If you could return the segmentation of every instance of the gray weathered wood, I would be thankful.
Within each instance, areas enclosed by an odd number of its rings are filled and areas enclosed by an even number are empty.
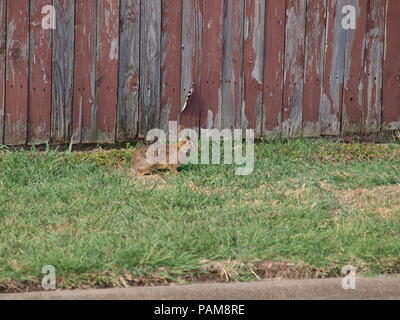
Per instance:
[[[54,4],[56,11],[56,28],[53,34],[53,63],[52,98],[52,142],[59,143],[65,143],[69,141],[72,135],[72,114],[73,80],[74,58],[74,14],[75,0],[54,0]]]
[[[140,50],[140,0],[121,0],[120,15],[120,51],[119,90],[117,120],[117,141],[124,141],[134,139],[137,133],[138,119],[139,92]]]
[[[4,143],[4,119],[5,97],[5,93],[6,87],[5,89],[6,66],[6,45],[7,13],[7,5],[6,0],[0,0],[0,144]]]
[[[140,72],[140,88],[139,119],[139,137],[143,138],[149,130],[159,127],[160,107],[160,78],[161,56],[160,52],[161,42],[161,0],[147,0],[141,2],[141,36],[140,43],[141,47],[140,54],[140,61],[141,65]]]
[[[305,33],[306,2],[302,0],[287,0],[287,6],[286,10],[287,14],[286,33],[285,58],[284,83],[283,113],[282,130],[282,137],[287,138],[293,138],[301,136],[302,132],[302,120],[303,98],[304,77]]]
[[[225,10],[224,31],[223,40],[224,38],[223,71],[221,118],[221,128],[231,128],[240,127],[242,110],[243,82],[243,67],[242,63],[243,57],[243,40],[244,18],[244,0],[236,1],[225,1]]]
[[[181,79],[181,105],[183,105],[187,97],[188,89],[189,91],[193,82],[194,86],[194,93],[187,108],[180,115],[180,123],[185,127],[197,129],[199,128],[199,122],[201,103],[201,85],[202,47],[202,27],[203,23],[202,6],[202,0],[183,0],[182,27],[182,56]]]
[[[320,136],[321,132],[319,115],[321,100],[323,78],[324,76],[324,60],[325,46],[326,24],[327,0],[307,0],[306,42],[305,51],[304,76],[303,109],[302,119],[303,125],[302,135],[305,137],[313,137]]]
[[[181,96],[181,77],[182,27],[182,16],[183,0],[178,0],[174,1],[162,1],[162,34],[161,83],[160,128],[166,131],[168,131],[169,121],[178,121],[181,108],[180,102]]]
[[[346,30],[342,28],[342,18],[343,20],[342,10],[343,6],[347,4],[347,0],[328,0],[326,49],[325,56],[325,67],[322,100],[320,112],[321,132],[324,135],[339,135],[341,127],[341,113],[343,90],[346,42]]]
[[[365,66],[363,104],[363,133],[376,133],[380,131],[382,119],[382,95],[383,73],[384,40],[385,26],[385,18],[386,0],[370,0],[368,16],[366,36]]]

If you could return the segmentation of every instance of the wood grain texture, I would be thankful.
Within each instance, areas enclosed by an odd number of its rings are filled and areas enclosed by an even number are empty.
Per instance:
[[[386,0],[370,0],[368,7],[367,30],[366,28],[365,44],[366,48],[365,53],[365,57],[363,103],[363,133],[376,133],[380,131],[382,118],[382,94],[383,72],[384,41],[385,35],[385,16]]]
[[[203,45],[202,62],[201,87],[202,99],[200,115],[200,128],[221,128],[222,81],[223,44],[223,20],[224,0],[216,0],[212,1],[203,1]]]
[[[162,48],[161,71],[161,102],[160,129],[167,130],[169,121],[179,121],[181,94],[181,70],[182,62],[181,58],[182,30],[182,20],[183,0],[177,0],[173,1],[162,1]]]
[[[342,107],[345,58],[346,42],[346,30],[342,28],[342,7],[347,4],[347,0],[328,0],[327,17],[327,31],[325,51],[325,59],[323,87],[322,101],[320,111],[321,135],[339,135],[341,128],[341,113]]]
[[[286,10],[287,16],[286,31],[284,83],[282,122],[282,137],[287,138],[293,138],[301,136],[302,132],[302,120],[303,98],[304,76],[305,46],[305,32],[306,2],[303,0],[286,0]]]
[[[224,4],[225,8],[224,10],[223,53],[223,72],[222,91],[221,122],[220,124],[222,129],[231,128],[241,128],[243,85],[243,79],[242,75],[243,71],[243,54],[244,4],[244,0],[232,1],[227,0]]]
[[[42,21],[45,15],[41,12],[43,7],[54,4],[52,0],[30,0],[30,41],[29,94],[28,129],[28,144],[43,144],[50,141],[51,127],[51,107],[52,59],[52,29],[43,29],[42,25]]]
[[[383,94],[383,130],[400,130],[400,45],[399,28],[400,6],[400,1],[392,0],[387,0],[386,17],[386,33],[385,46],[384,69]]]
[[[27,126],[29,69],[29,0],[22,0],[20,1],[8,1],[7,57],[6,78],[6,93],[5,116],[4,141],[6,145],[15,145],[26,144],[27,140]]]
[[[72,115],[73,93],[74,48],[74,24],[75,4],[75,0],[54,0],[54,4],[56,12],[56,28],[53,33],[53,47],[52,86],[52,117],[51,134],[53,143],[66,143],[70,141],[72,137]]]
[[[179,120],[181,125],[190,128],[254,128],[257,136],[269,138],[369,133],[400,129],[400,43],[398,37],[400,6],[397,0],[116,0],[0,0],[0,67],[0,124],[0,143],[15,145],[53,143],[90,143],[124,142],[142,138],[153,128],[167,129],[170,120]],[[43,16],[42,6],[54,3],[57,16],[56,30],[43,30],[41,24]],[[345,30],[342,26],[344,5],[354,5],[357,11],[356,30]],[[192,84],[195,90],[184,112],[180,111]]]
[[[118,72],[119,50],[119,0],[102,0],[98,2],[97,29],[97,50],[96,73],[96,142],[105,143],[115,143],[116,127],[117,94],[118,90]]]
[[[7,27],[7,0],[0,0],[0,144],[4,144],[4,118],[5,104],[6,82],[6,65],[7,45],[6,41]]]
[[[139,137],[144,138],[150,129],[159,128],[160,104],[160,88],[161,48],[161,0],[147,0],[141,2],[141,13],[142,17],[141,24],[141,44],[140,57],[141,61],[140,76],[140,93],[139,116]]]
[[[92,143],[96,142],[95,132],[96,124],[96,93],[95,89],[96,69],[96,30],[97,0],[76,0],[75,45],[74,79],[73,96],[73,139],[74,143]]]
[[[261,137],[263,99],[264,51],[265,10],[265,0],[245,0],[244,40],[243,67],[244,91],[243,97],[242,128],[244,129],[248,128],[255,129],[255,137]]]
[[[139,99],[140,47],[140,0],[121,0],[120,9],[120,46],[119,69],[118,109],[117,112],[117,141],[121,142],[126,141],[131,141],[136,137],[138,125]]]
[[[285,48],[286,5],[286,1],[278,0],[268,0],[266,4],[265,42],[264,43],[265,48],[264,61],[264,71],[263,102],[264,107],[263,118],[264,118],[263,135],[268,139],[280,138],[281,134],[283,95],[283,79]]]
[[[306,35],[304,78],[303,109],[302,119],[303,123],[302,135],[305,137],[315,137],[321,135],[320,118],[320,110],[322,91],[322,86],[324,74],[324,61],[325,45],[327,0],[307,0]]]
[[[344,85],[342,116],[342,134],[345,135],[359,133],[362,131],[363,92],[364,67],[365,53],[365,38],[368,7],[364,0],[348,0],[348,4],[355,7],[357,16],[357,22],[355,31],[351,29],[347,30],[346,41],[345,62]]]
[[[203,20],[203,0],[184,0],[183,3],[182,28],[182,56],[181,79],[181,101],[180,105],[183,105],[186,99],[188,91],[193,83],[194,93],[185,111],[180,114],[180,122],[184,127],[198,129],[199,127],[200,110],[202,102],[201,83],[202,50]]]

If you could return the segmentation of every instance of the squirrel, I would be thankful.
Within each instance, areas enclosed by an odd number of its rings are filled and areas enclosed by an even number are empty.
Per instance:
[[[161,170],[165,169],[170,170],[173,174],[178,174],[178,168],[181,164],[179,161],[179,154],[182,152],[187,152],[189,147],[194,144],[193,143],[188,136],[183,139],[179,140],[176,144],[166,145],[165,144],[164,148],[159,148],[154,152],[154,156],[155,156],[159,159],[163,159],[166,161],[152,161],[148,158],[149,152],[149,148],[154,147],[156,143],[151,145],[142,147],[136,150],[132,156],[131,165],[131,172],[138,176],[143,176],[156,170]],[[172,162],[170,156],[173,151],[177,156],[177,161]]]

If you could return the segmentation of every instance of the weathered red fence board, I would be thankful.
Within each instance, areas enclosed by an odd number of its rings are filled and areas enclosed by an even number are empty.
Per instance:
[[[263,103],[264,121],[263,134],[268,138],[277,138],[281,136],[283,93],[283,81],[285,46],[286,7],[286,1],[278,0],[268,0],[266,6],[264,52],[264,92]]]
[[[222,81],[223,47],[223,18],[224,0],[219,1],[203,1],[203,47],[207,49],[203,51],[202,59],[201,90],[202,98],[200,117],[200,128],[221,128],[221,122]]]
[[[111,143],[115,142],[116,122],[117,98],[118,88],[118,71],[119,49],[119,0],[104,0],[98,2],[97,33],[97,50],[96,73],[96,102],[97,106],[96,137],[96,142],[107,143]]]
[[[302,116],[303,136],[308,137],[314,137],[321,135],[320,118],[320,111],[322,87],[324,72],[324,55],[326,28],[327,0],[307,0],[306,35],[304,74],[303,109]]]
[[[73,139],[75,143],[92,143],[96,141],[95,136],[96,110],[96,93],[95,88],[96,70],[95,66],[96,56],[96,23],[97,5],[96,0],[76,0],[75,31],[75,55],[74,74],[73,105]]]
[[[384,45],[385,33],[385,22],[386,0],[370,0],[368,8],[367,27],[365,38],[365,44],[366,48],[365,53],[365,60],[363,92],[363,133],[376,133],[380,131],[382,118],[382,92],[383,70]]]
[[[160,127],[165,130],[167,130],[169,120],[170,121],[178,121],[180,111],[181,73],[181,67],[182,63],[181,56],[182,30],[182,18],[183,0],[178,1],[163,1],[162,6],[162,48],[161,71],[161,106]]]
[[[244,86],[243,101],[243,106],[244,110],[242,120],[242,128],[247,128],[254,129],[258,138],[261,134],[263,95],[264,46],[265,14],[265,1],[261,0],[245,0],[244,36],[243,71]]]
[[[140,52],[140,0],[121,0],[120,9],[120,33],[119,78],[118,106],[117,115],[117,141],[126,141],[133,140],[137,134],[138,119],[139,93]]]
[[[22,0],[20,1],[8,1],[8,14],[7,21],[8,25],[7,36],[7,54],[6,77],[6,93],[5,116],[4,143],[8,145],[14,145],[25,144],[27,141],[27,126],[28,104],[29,59],[29,0]]]
[[[0,0],[0,144],[4,143],[4,120],[5,102],[6,82],[5,84],[6,70],[6,49],[7,43],[6,45],[7,22],[7,0]]]
[[[303,93],[304,81],[305,42],[306,4],[305,0],[286,0],[286,12],[287,17],[286,30],[285,56],[284,69],[284,77],[283,110],[282,115],[282,136],[285,138],[293,138],[301,136],[302,130]]]
[[[383,123],[384,129],[400,129],[400,44],[399,29],[400,5],[400,1],[394,0],[388,0],[387,2],[386,17],[386,30],[385,49],[384,72],[383,95]]]
[[[230,128],[240,128],[242,116],[243,76],[243,67],[242,63],[243,59],[244,7],[244,0],[233,1],[225,0],[224,19],[224,30],[223,39],[224,43],[223,50],[222,106],[221,107],[221,128],[225,129]]]
[[[50,140],[51,120],[51,108],[52,58],[52,31],[43,27],[43,12],[47,15],[51,15],[51,9],[49,6],[53,4],[52,0],[31,0],[30,37],[30,51],[29,86],[29,99],[28,122],[28,144],[43,144]],[[51,20],[44,21],[47,28]]]
[[[143,137],[153,128],[167,129],[169,120],[178,120],[182,126],[193,128],[253,128],[257,136],[270,138],[368,133],[400,129],[400,44],[398,34],[400,23],[400,6],[398,0],[117,0],[0,0],[0,143],[14,145],[54,143],[106,143],[130,141]],[[56,30],[43,28],[41,23],[50,10],[45,5],[53,5],[56,13]],[[355,9],[356,29],[347,29],[341,24],[350,11],[343,9],[347,5]],[[185,110],[181,109],[192,86],[195,91]]]
[[[363,89],[365,50],[365,40],[367,17],[367,12],[368,6],[362,4],[366,4],[365,0],[348,0],[348,4],[355,7],[357,15],[357,22],[355,30],[347,30],[346,41],[345,68],[342,116],[342,133],[347,134],[360,133],[362,130],[362,121]]]

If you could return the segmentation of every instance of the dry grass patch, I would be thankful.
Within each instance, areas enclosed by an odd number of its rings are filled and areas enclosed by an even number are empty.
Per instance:
[[[370,189],[343,190],[335,192],[341,206],[345,208],[359,209],[363,211],[372,210],[378,213],[383,218],[387,218],[396,213],[400,213],[400,184],[396,185],[388,186],[382,186]]]

